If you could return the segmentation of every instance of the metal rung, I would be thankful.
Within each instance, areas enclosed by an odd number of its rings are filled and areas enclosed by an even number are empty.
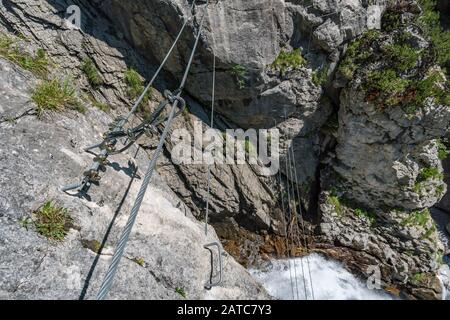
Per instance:
[[[85,187],[90,185],[90,182],[84,179],[84,180],[78,183],[71,184],[63,187],[62,186],[60,190],[63,192],[67,192],[69,191],[76,190],[80,191],[84,189]]]
[[[84,151],[87,152],[92,150],[98,148],[102,147],[103,143],[104,142],[100,143],[99,143],[85,148]]]
[[[211,269],[212,267],[211,277],[210,281],[205,285],[205,289],[210,290],[214,287],[220,286],[222,283],[223,273],[222,254],[223,254],[221,246],[218,242],[214,242],[204,246],[204,248],[210,251],[211,253],[211,258],[212,264]],[[214,262],[213,256],[213,252],[210,247],[217,247],[218,251],[219,263],[219,277],[218,281],[214,282],[212,282],[213,272],[213,265],[214,267],[213,260]]]

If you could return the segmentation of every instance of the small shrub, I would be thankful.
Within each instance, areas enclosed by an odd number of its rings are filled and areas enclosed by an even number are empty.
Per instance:
[[[389,45],[384,48],[387,53],[387,59],[389,59],[392,66],[396,68],[396,70],[400,72],[404,72],[416,66],[420,56],[420,53],[414,48],[407,44],[396,44],[398,43]]]
[[[339,65],[338,70],[339,74],[348,80],[351,80],[355,72],[360,64],[365,61],[369,59],[372,55],[372,45],[373,41],[377,39],[380,33],[376,30],[370,30],[365,32],[361,37],[351,43],[348,47],[344,57],[341,61]]]
[[[31,99],[36,103],[38,116],[41,117],[45,110],[56,111],[60,111],[66,108],[70,108],[82,112],[86,111],[77,97],[75,89],[70,85],[70,79],[66,78],[65,80],[61,81],[57,79],[47,80],[43,82],[34,89]]]
[[[106,112],[110,110],[110,108],[108,104],[99,102],[100,101],[94,100],[93,102],[93,106],[97,108],[102,111]]]
[[[402,25],[402,21],[400,13],[397,11],[392,7],[391,7],[386,10],[387,11],[383,14],[381,23],[382,29],[383,30],[389,32],[396,30],[398,30]]]
[[[428,97],[433,98],[436,103],[438,103],[450,106],[450,94],[448,90],[442,88],[443,84],[445,87],[445,79],[440,72],[436,71],[431,71],[421,80],[413,82],[410,89],[414,94],[412,97],[412,103],[418,105],[422,105]]]
[[[103,81],[96,66],[95,65],[92,59],[88,58],[87,58],[83,61],[82,70],[86,76],[90,85],[92,86],[92,88],[96,89],[103,84]]]
[[[387,69],[370,73],[364,87],[367,91],[367,97],[368,101],[375,100],[380,104],[386,106],[403,106],[408,113],[414,113],[418,107],[422,107],[428,98],[432,98],[435,103],[441,104],[450,105],[450,94],[448,90],[443,89],[442,85],[445,85],[444,78],[439,72],[435,71],[429,72],[423,79],[415,80],[410,80],[400,77],[394,69]]]
[[[436,0],[418,0],[423,10],[423,14],[418,17],[417,22],[422,28],[431,42],[433,46],[433,50],[437,61],[440,65],[444,66],[450,58],[450,30],[443,30],[440,21],[440,14],[436,7]]]
[[[52,240],[61,241],[65,238],[69,229],[72,220],[68,213],[68,210],[62,207],[57,206],[54,202],[48,201],[34,213],[35,219],[33,223],[38,233]]]
[[[184,288],[178,287],[175,290],[175,292],[181,296],[186,299],[187,297],[187,295]]]
[[[271,66],[274,68],[279,70],[284,73],[287,69],[291,68],[294,69],[299,68],[307,64],[307,62],[302,55],[302,52],[300,48],[299,48],[289,52],[285,51],[281,51],[279,55],[276,59],[272,64]]]

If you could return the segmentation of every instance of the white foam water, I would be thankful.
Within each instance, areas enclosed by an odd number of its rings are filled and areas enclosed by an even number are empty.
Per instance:
[[[312,254],[307,257],[285,260],[274,260],[263,270],[259,270],[253,269],[249,270],[252,275],[263,284],[268,292],[276,298],[284,300],[312,300],[312,293],[307,266],[308,260],[310,268],[315,300],[389,300],[393,298],[382,290],[370,290],[368,286],[345,269],[341,263],[326,258],[318,254]],[[302,262],[305,273],[306,293],[302,274]]]

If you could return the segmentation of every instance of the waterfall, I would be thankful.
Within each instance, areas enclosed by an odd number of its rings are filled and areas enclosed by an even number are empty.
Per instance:
[[[347,271],[341,263],[326,258],[318,254],[310,254],[309,261],[312,276],[313,288],[316,300],[390,300],[394,298],[382,290],[370,290],[365,283]],[[298,299],[305,300],[305,292],[301,266],[302,259],[306,269],[306,257],[286,260],[276,260],[269,262],[265,268],[260,270],[252,269],[249,270],[252,275],[261,282],[269,293],[276,298],[284,300],[289,300],[293,299],[291,280],[290,274],[294,274],[293,270],[295,264],[297,277],[297,281],[293,280],[295,300],[297,297],[296,282],[298,285]],[[309,278],[305,273],[308,300],[311,300],[311,287],[309,282]]]

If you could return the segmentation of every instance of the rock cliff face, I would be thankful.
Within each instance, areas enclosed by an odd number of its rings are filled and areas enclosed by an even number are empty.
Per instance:
[[[80,91],[80,99],[85,106],[85,114],[67,110],[62,113],[47,113],[36,120],[36,107],[31,98],[39,84],[45,82],[19,66],[0,57],[0,150],[2,177],[1,181],[0,212],[1,256],[0,299],[90,299],[95,297],[110,261],[113,251],[137,193],[151,151],[135,148],[112,159],[100,184],[91,188],[87,197],[73,197],[59,191],[59,187],[79,180],[82,173],[91,163],[93,157],[83,151],[86,146],[98,142],[114,118],[93,106],[92,98],[85,99]],[[109,297],[113,299],[181,299],[185,296],[194,299],[255,299],[268,297],[263,288],[229,255],[224,256],[225,285],[210,291],[203,290],[211,269],[210,253],[202,246],[218,239],[213,231],[205,238],[203,228],[183,201],[171,190],[160,176],[156,176],[146,197],[126,252]],[[128,45],[106,31],[109,27],[107,21],[97,22],[89,34],[78,30],[60,29],[63,21],[56,13],[66,8],[66,2],[54,3],[38,1],[26,2],[6,2],[2,12],[2,40],[7,31],[4,26],[13,29],[21,38],[8,35],[17,47],[33,53],[40,47],[44,47],[53,64],[55,77],[61,77],[61,71],[71,73],[78,88],[117,107],[107,113],[124,112],[123,104],[128,102],[125,83],[121,80],[126,69],[125,54],[136,66],[143,62]],[[37,233],[33,221],[42,205],[50,200],[67,210],[72,220],[65,227],[67,234],[62,242],[51,240]],[[96,91],[90,90],[86,79],[79,70],[86,56],[93,58],[105,84]],[[33,37],[32,41],[20,40]],[[153,101],[149,107],[156,107]]]
[[[218,66],[216,99],[218,111],[241,128],[273,127],[275,122],[285,134],[281,137],[287,141],[282,147],[282,164],[288,147],[293,143],[296,155],[300,160],[297,167],[298,181],[308,186],[314,179],[319,162],[323,139],[318,132],[329,116],[332,108],[330,102],[322,99],[322,88],[318,81],[312,80],[321,74],[324,82],[337,64],[340,54],[339,46],[363,32],[380,24],[382,6],[362,4],[358,1],[315,1],[305,4],[301,1],[273,1],[255,0],[247,1],[216,1],[208,7],[206,13],[206,26],[201,45],[187,88],[188,92],[200,101],[208,104],[211,98],[209,79],[211,79],[212,55],[216,55]],[[131,2],[110,0],[101,2],[99,8],[115,21],[128,40],[144,55],[157,64],[162,60],[178,31],[182,21],[192,15],[188,1],[135,1]],[[185,37],[166,69],[176,79],[180,78],[192,45],[195,30],[193,22],[190,35]],[[296,68],[278,66],[284,64],[283,53],[289,52],[294,48],[300,48],[303,55]],[[203,4],[192,13],[197,24],[206,8]],[[158,43],[155,49],[154,41]]]
[[[424,298],[431,298],[438,286],[434,285],[432,291],[416,289],[421,286],[430,287],[430,282],[439,283],[430,278],[439,266],[438,261],[444,250],[428,209],[439,201],[447,191],[441,161],[446,155],[445,147],[439,139],[447,134],[450,128],[450,111],[447,98],[448,90],[444,74],[430,55],[431,44],[425,40],[423,30],[411,23],[412,15],[405,16],[405,7],[394,6],[385,14],[401,18],[394,31],[388,19],[384,21],[382,30],[369,32],[350,45],[337,73],[337,85],[343,85],[340,98],[339,127],[335,152],[330,160],[335,176],[322,175],[324,191],[321,201],[322,222],[321,229],[330,242],[339,243],[350,250],[357,250],[356,259],[364,260],[363,266],[375,265],[381,261],[383,278],[388,285],[406,283],[412,284],[412,294]],[[366,221],[366,227],[362,227],[361,221]],[[354,230],[349,235],[345,230]]]
[[[159,135],[138,140],[139,147],[114,159],[99,186],[93,187],[89,198],[74,198],[58,192],[57,187],[76,180],[92,159],[81,148],[97,141],[115,116],[125,113],[133,101],[129,80],[131,67],[148,80],[166,54],[185,19],[193,17],[142,112],[154,110],[164,89],[174,89],[183,75],[201,16],[206,13],[205,27],[185,91],[190,111],[177,118],[172,130],[184,128],[193,133],[197,119],[208,129],[213,56],[217,58],[216,128],[280,128],[282,185],[288,183],[286,161],[288,151],[294,151],[296,177],[303,202],[295,204],[308,212],[309,238],[316,241],[315,249],[345,261],[349,267],[363,277],[371,276],[372,265],[380,268],[383,288],[414,298],[438,298],[441,290],[436,274],[445,249],[427,209],[443,199],[440,206],[448,209],[444,179],[450,171],[440,163],[447,156],[445,136],[449,136],[450,112],[444,58],[436,58],[436,44],[420,17],[431,9],[427,1],[402,1],[314,0],[234,0],[212,1],[208,8],[202,0],[191,13],[191,1],[171,0],[126,1],[4,0],[0,13],[0,152],[2,171],[0,202],[1,254],[7,258],[0,262],[0,298],[78,298],[80,290],[66,285],[79,277],[86,297],[93,297],[138,188],[140,178]],[[201,223],[207,199],[207,165],[181,165],[171,162],[173,143],[168,140],[157,168],[158,172],[129,245],[112,298],[177,298],[184,290],[190,298],[263,298],[267,295],[234,259],[227,255],[225,287],[207,293],[202,288],[210,264],[202,244],[217,239],[215,234],[204,240]],[[242,263],[256,263],[263,257],[284,255],[281,199],[288,202],[287,195],[279,192],[278,177],[262,177],[254,167],[247,165],[213,165],[211,188],[211,221],[227,250]],[[31,102],[34,88],[47,79],[69,78],[86,110],[84,115],[73,111],[49,112],[37,120],[35,103]],[[64,241],[56,244],[37,234],[27,222],[46,200],[52,199],[69,210],[74,220]],[[14,48],[34,56],[42,47],[51,61],[50,74],[35,76],[21,69],[29,67],[2,48],[3,34],[14,39]],[[81,8],[81,28],[72,28],[66,19],[66,8],[73,3]],[[91,61],[97,75],[86,73],[86,61]],[[105,241],[101,255],[95,256],[100,242]],[[19,271],[16,266],[19,259],[26,259]],[[102,238],[111,224],[110,237]]]

